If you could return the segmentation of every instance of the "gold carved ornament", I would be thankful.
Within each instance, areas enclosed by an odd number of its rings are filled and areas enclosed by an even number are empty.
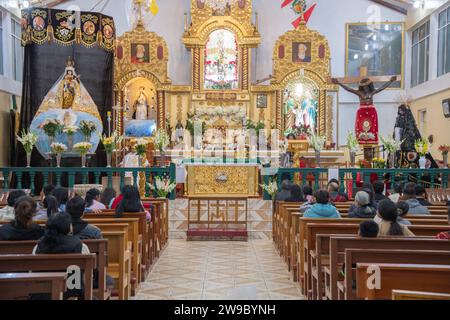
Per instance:
[[[333,124],[332,113],[329,109],[333,106],[327,106],[326,91],[337,91],[337,87],[328,83],[330,76],[330,63],[331,55],[327,39],[317,31],[311,30],[302,22],[297,29],[288,31],[278,39],[275,45],[273,53],[273,78],[270,86],[276,91],[276,125],[279,130],[285,131],[283,117],[283,91],[289,82],[301,79],[303,77],[310,79],[316,84],[319,90],[317,123],[320,134],[327,134],[327,140],[332,140],[332,128]],[[294,43],[303,43],[310,44],[310,48],[311,62],[302,62],[294,61],[293,56],[293,51]]]

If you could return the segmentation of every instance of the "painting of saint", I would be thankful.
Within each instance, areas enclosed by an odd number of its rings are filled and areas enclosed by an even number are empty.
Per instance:
[[[257,97],[257,108],[267,108],[267,95],[265,94],[259,94]]]
[[[33,20],[33,26],[34,30],[38,31],[42,31],[45,27],[45,22],[43,18],[39,16],[36,16]]]
[[[95,26],[93,22],[91,21],[86,21],[83,26],[83,30],[85,34],[89,36],[93,34],[94,34],[95,30]]]
[[[149,63],[150,59],[149,44],[131,44],[131,62],[135,64],[145,63]]]
[[[294,42],[292,46],[293,58],[293,62],[311,62],[311,43],[299,42]]]

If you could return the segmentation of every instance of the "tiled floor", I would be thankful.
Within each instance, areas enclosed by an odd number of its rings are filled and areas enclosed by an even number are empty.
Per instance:
[[[295,283],[291,281],[286,267],[274,248],[272,241],[266,240],[256,240],[245,242],[209,242],[178,240],[172,239],[145,282],[141,284],[140,289],[134,299],[147,300],[157,299],[228,300],[235,299],[239,300],[296,299],[303,299]]]

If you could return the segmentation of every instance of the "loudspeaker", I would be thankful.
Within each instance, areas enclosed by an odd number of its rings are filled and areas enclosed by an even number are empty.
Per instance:
[[[442,103],[443,111],[445,118],[450,118],[450,99],[445,99],[447,100],[443,100]]]

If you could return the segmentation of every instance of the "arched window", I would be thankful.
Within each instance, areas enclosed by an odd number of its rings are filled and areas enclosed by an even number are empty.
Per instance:
[[[204,68],[204,89],[211,90],[238,89],[238,47],[235,34],[233,32],[223,29],[211,32],[206,45]]]

